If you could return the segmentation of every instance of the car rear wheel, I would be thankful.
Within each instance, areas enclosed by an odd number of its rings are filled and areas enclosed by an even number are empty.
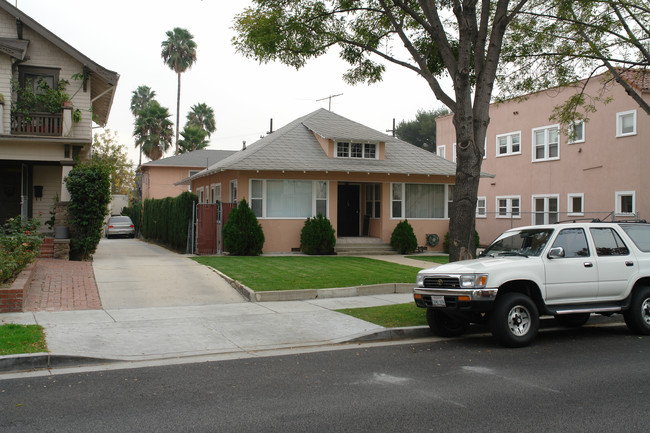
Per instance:
[[[590,313],[577,313],[573,314],[559,315],[555,316],[556,321],[562,326],[576,328],[578,328],[586,324],[590,317]]]
[[[646,335],[650,335],[650,287],[641,287],[633,293],[631,301],[630,309],[623,313],[626,324],[630,330],[636,333]]]
[[[432,308],[427,308],[426,314],[428,325],[435,335],[442,337],[454,337],[459,336],[465,333],[469,325],[467,321],[460,320],[450,316],[443,311]]]
[[[490,326],[493,336],[502,344],[509,347],[521,347],[529,345],[536,337],[539,327],[539,317],[537,308],[533,301],[526,295],[519,293],[506,293],[497,299],[490,317]]]

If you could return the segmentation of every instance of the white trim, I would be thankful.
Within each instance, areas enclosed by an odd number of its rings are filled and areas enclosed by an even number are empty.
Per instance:
[[[531,135],[532,151],[532,162],[539,162],[555,160],[560,160],[560,129],[559,124],[555,124],[534,128],[533,127]],[[557,131],[557,156],[553,157],[549,157],[549,149],[550,151],[549,142],[549,132],[554,129]],[[536,157],[537,153],[536,132],[544,130],[544,156],[540,158]]]
[[[567,193],[567,216],[584,216],[584,193]],[[581,200],[581,209],[577,212],[573,207],[573,198],[578,198],[578,196]]]
[[[452,162],[457,162],[457,147],[456,143],[453,143],[452,148],[453,146],[453,157]]]
[[[546,224],[551,224],[559,221],[560,209],[560,203],[559,194],[540,194],[536,195],[531,195],[531,225]],[[554,212],[557,221],[551,221],[550,217],[551,213],[549,206],[549,200],[555,200],[557,207]],[[536,201],[540,199],[544,199],[544,209],[540,211],[536,209]],[[543,222],[537,224],[536,218],[538,213],[543,212]]]
[[[635,191],[615,191],[615,216],[630,216],[635,215],[636,211],[636,206]],[[627,196],[632,196],[632,212],[622,212],[621,207],[621,198]]]
[[[412,220],[422,220],[426,221],[441,220],[445,220],[449,219],[448,213],[449,197],[449,187],[454,185],[452,184],[430,183],[408,182],[391,182],[389,194],[390,202],[390,219],[395,220],[401,220],[405,219]],[[406,216],[406,204],[405,206],[406,198],[406,189],[405,187],[407,184],[412,185],[444,185],[444,217],[423,218],[410,217]],[[393,215],[393,201],[398,201],[393,199],[393,185],[400,185],[401,194],[400,207],[401,216],[397,217]]]
[[[238,183],[237,179],[236,179],[229,181],[229,193],[230,203],[234,203],[238,201]],[[235,194],[233,194],[233,187],[234,185],[234,190]]]
[[[446,159],[446,146],[444,145],[437,145],[436,150],[436,154],[441,157]]]
[[[477,199],[476,210],[475,217],[478,218],[487,218],[487,200],[486,196],[478,196]],[[483,202],[483,207],[479,206],[479,202],[482,200]],[[482,208],[483,209],[482,213],[478,210]]]
[[[335,141],[334,157],[337,158],[349,159],[358,160],[375,160],[379,159],[379,143],[372,142],[344,141]],[[361,157],[352,157],[352,144],[357,144],[361,145]],[[370,158],[366,156],[366,145],[373,145],[375,148],[374,157]],[[338,154],[339,144],[347,144],[347,156],[339,156]]]
[[[567,143],[569,144],[573,144],[584,143],[585,141],[585,134],[586,130],[584,121],[580,121],[578,122],[573,122],[569,124],[569,128],[580,126],[581,132],[581,138],[572,140],[570,137],[570,131],[568,131],[569,133],[567,139]]]
[[[496,218],[521,219],[521,196],[497,196],[495,198]],[[506,205],[506,215],[499,215],[500,210],[499,201],[501,200],[507,200]],[[517,213],[513,215],[512,210],[513,210],[512,201],[516,199],[519,202],[518,211]]]
[[[522,150],[522,146],[521,137],[522,136],[521,131],[514,131],[508,133],[500,134],[496,135],[495,140],[496,148],[496,157],[503,157],[521,154]],[[506,137],[506,153],[500,153],[499,138]],[[517,151],[513,151],[513,142],[512,138],[518,135],[519,139],[519,144],[518,142],[519,150]]]
[[[329,219],[330,211],[330,202],[329,181],[325,180],[295,179],[263,179],[251,178],[249,181],[249,185],[251,208],[253,200],[261,200],[261,215],[257,216],[258,219],[279,220],[305,220],[305,216],[291,217],[288,216],[272,217],[267,216],[267,181],[286,181],[307,182],[311,182],[312,187],[311,198],[311,217],[317,216],[318,205],[317,205],[319,200],[325,200],[325,217]],[[261,182],[262,197],[253,196],[253,182]],[[321,198],[317,197],[318,189],[318,184],[324,182],[325,184],[325,197]]]
[[[616,137],[622,137],[636,135],[637,133],[637,122],[636,109],[627,111],[616,113]],[[622,118],[632,114],[633,124],[633,131],[625,133],[622,130]]]
[[[205,202],[204,187],[197,187],[196,192],[196,193],[198,197],[198,204],[204,204]]]

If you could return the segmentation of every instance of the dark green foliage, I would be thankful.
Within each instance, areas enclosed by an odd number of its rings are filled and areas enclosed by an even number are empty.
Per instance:
[[[449,232],[447,232],[444,238],[443,243],[443,251],[448,254],[449,252]],[[475,231],[475,243],[474,247],[475,249],[479,247],[480,243],[480,239],[479,235],[477,231]]]
[[[8,219],[4,225],[0,227],[0,284],[6,283],[15,277],[31,262],[37,258],[42,240],[38,233],[38,229],[40,226],[40,221],[36,219],[31,219],[27,218],[23,220],[19,215],[17,217]]]
[[[417,247],[417,240],[412,227],[407,220],[399,222],[392,233],[390,243],[395,250],[402,254],[406,254],[415,251]]]
[[[78,164],[73,168],[65,179],[66,186],[71,196],[68,206],[69,218],[71,228],[70,257],[77,260],[88,260],[95,251],[102,236],[105,218],[108,213],[108,205],[111,199],[110,190],[110,175],[113,169],[107,164],[92,160],[87,162]]]
[[[261,254],[265,238],[262,228],[253,212],[250,208],[245,199],[242,199],[238,206],[231,211],[225,224],[223,230],[224,247],[231,255],[246,256],[255,256]]]
[[[139,200],[131,200],[129,206],[122,209],[121,215],[128,216],[131,218],[135,227],[136,233],[141,233],[142,221],[142,202]]]
[[[315,217],[306,220],[301,232],[300,245],[301,251],[306,254],[315,255],[326,255],[333,254],[336,241],[335,236],[335,232],[329,220],[320,213]]]
[[[436,152],[436,118],[451,113],[445,107],[440,109],[427,111],[423,110],[418,110],[415,119],[410,121],[403,121],[399,122],[395,129],[396,136],[402,140],[432,152]]]
[[[193,203],[198,201],[197,196],[189,192],[185,192],[174,198],[168,197],[161,199],[148,199],[144,201],[141,232],[146,239],[154,240],[169,246],[179,251],[185,251],[187,244],[188,230],[192,217]]]

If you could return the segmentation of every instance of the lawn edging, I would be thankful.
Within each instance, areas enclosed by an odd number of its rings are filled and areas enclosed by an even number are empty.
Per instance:
[[[24,302],[28,288],[36,267],[36,260],[27,265],[18,275],[9,287],[4,288],[0,288],[0,313],[22,312],[24,308]]]
[[[411,293],[413,288],[413,283],[391,283],[371,285],[340,288],[306,289],[275,291],[266,291],[256,292],[238,281],[231,278],[213,267],[209,266],[207,267],[220,276],[225,280],[246,299],[253,302],[289,301],[300,300],[360,296],[367,296],[383,294],[402,293]]]

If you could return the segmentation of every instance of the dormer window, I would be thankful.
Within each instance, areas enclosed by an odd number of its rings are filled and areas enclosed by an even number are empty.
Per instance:
[[[336,155],[337,158],[354,158],[373,159],[377,159],[377,143],[359,143],[337,142]]]

